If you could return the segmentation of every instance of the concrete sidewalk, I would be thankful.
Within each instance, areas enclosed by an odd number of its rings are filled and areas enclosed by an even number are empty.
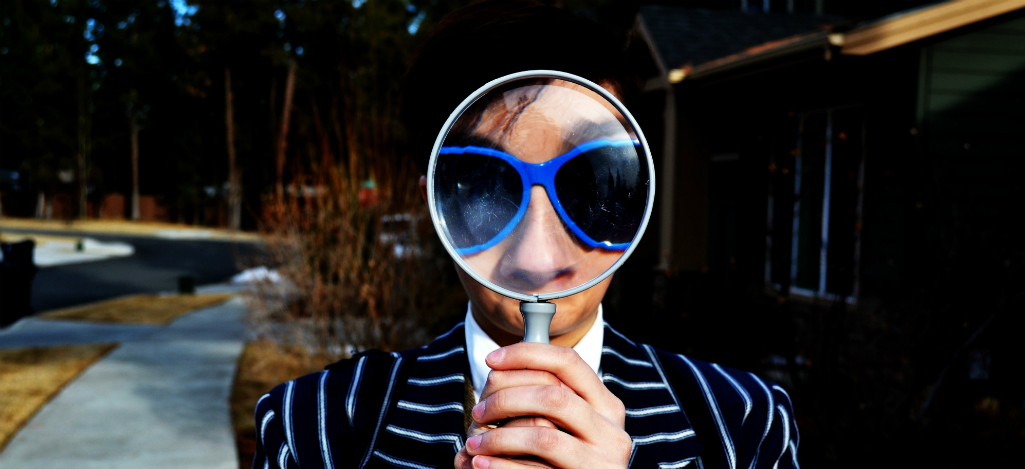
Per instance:
[[[245,306],[237,297],[221,305],[200,310],[182,317],[166,327],[101,325],[50,321],[34,321],[0,333],[0,346],[54,345],[54,337],[63,337],[74,343],[122,341],[122,345],[88,369],[43,407],[14,437],[0,455],[0,469],[25,469],[65,467],[88,468],[237,468],[238,463],[228,406],[234,372],[246,338],[241,319]]]

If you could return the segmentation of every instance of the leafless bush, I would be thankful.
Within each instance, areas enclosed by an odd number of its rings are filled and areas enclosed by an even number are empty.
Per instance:
[[[251,318],[259,333],[280,343],[298,343],[313,351],[345,356],[353,349],[378,348],[386,350],[398,350],[428,343],[431,315],[446,301],[446,277],[451,267],[433,232],[426,206],[421,200],[417,185],[418,173],[409,165],[379,165],[374,172],[378,178],[359,181],[340,166],[323,167],[309,172],[317,177],[297,177],[280,199],[267,200],[262,228],[267,237],[267,260],[278,269],[283,281],[276,284],[265,282],[253,290]]]

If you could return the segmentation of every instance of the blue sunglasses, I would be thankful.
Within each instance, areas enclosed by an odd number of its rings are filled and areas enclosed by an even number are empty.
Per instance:
[[[643,220],[649,184],[648,168],[638,139],[599,139],[584,143],[546,162],[535,164],[525,163],[509,153],[481,146],[445,146],[440,149],[435,169],[434,190],[438,211],[457,253],[462,256],[471,255],[495,246],[507,237],[521,221],[529,204],[532,185],[542,185],[560,219],[580,242],[590,248],[624,250],[628,248]]]

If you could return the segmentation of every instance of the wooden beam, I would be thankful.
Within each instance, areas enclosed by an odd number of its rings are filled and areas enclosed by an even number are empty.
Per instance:
[[[847,55],[868,55],[942,33],[1020,9],[1025,8],[1025,0],[956,0],[894,16],[856,29],[845,34],[841,53]]]

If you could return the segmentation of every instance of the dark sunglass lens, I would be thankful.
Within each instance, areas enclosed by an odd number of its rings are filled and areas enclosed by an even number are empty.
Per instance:
[[[586,234],[598,243],[618,244],[631,242],[642,222],[648,195],[649,177],[647,164],[641,157],[641,149],[633,145],[609,145],[585,152],[571,159],[562,166],[555,176],[555,186],[558,198],[568,216]]]
[[[439,154],[435,172],[435,196],[436,208],[446,227],[452,243],[458,249],[482,245],[493,239],[513,218],[517,212],[523,196],[523,186],[521,177],[514,167],[500,158],[470,153],[453,154]]]

